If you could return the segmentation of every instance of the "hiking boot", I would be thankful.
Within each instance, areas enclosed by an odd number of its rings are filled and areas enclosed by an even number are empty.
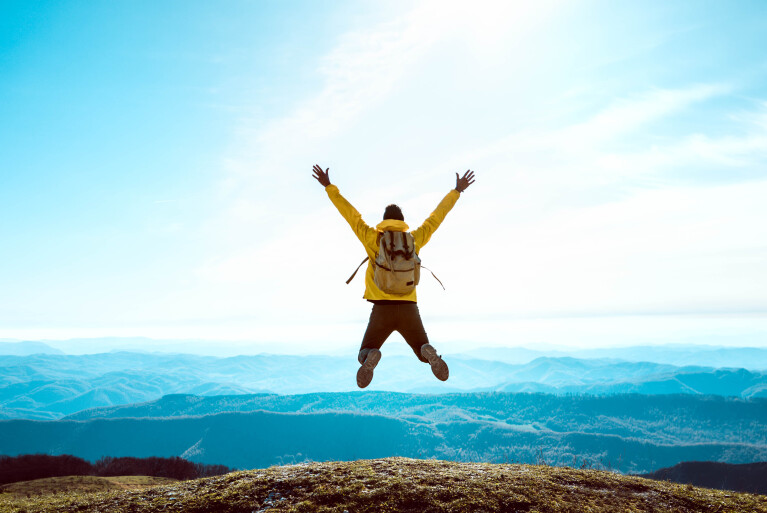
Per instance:
[[[381,356],[381,352],[376,349],[370,349],[367,354],[365,359],[357,373],[357,384],[359,388],[364,388],[368,386],[373,379],[374,369],[380,360]]]
[[[422,356],[427,359],[431,367],[433,373],[440,381],[446,381],[449,376],[449,370],[447,365],[441,357],[437,353],[435,348],[429,344],[424,344],[421,349]]]

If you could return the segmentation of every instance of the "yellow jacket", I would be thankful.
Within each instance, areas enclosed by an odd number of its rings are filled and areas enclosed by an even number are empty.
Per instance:
[[[379,234],[384,231],[408,231],[409,227],[405,222],[397,220],[385,220],[378,224],[376,228],[372,228],[365,223],[360,214],[340,193],[337,186],[330,184],[325,189],[330,199],[344,218],[348,222],[355,234],[362,243],[370,259],[367,268],[365,276],[365,291],[363,298],[369,300],[398,300],[417,301],[415,288],[412,292],[403,295],[389,294],[382,291],[375,285],[373,263],[379,248]],[[416,253],[420,253],[420,249],[427,244],[433,234],[460,197],[460,192],[454,189],[446,195],[435,209],[419,228],[411,232],[414,239]]]

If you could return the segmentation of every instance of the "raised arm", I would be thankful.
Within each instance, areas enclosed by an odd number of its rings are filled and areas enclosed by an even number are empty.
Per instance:
[[[453,207],[462,193],[474,182],[474,174],[472,170],[467,170],[463,177],[459,177],[458,173],[456,173],[456,187],[452,190],[444,197],[436,208],[429,216],[420,227],[412,232],[415,243],[419,248],[427,244],[433,234],[443,221],[448,213]]]
[[[366,246],[375,247],[376,238],[377,234],[375,229],[367,225],[362,218],[361,214],[340,194],[337,186],[331,184],[329,177],[329,167],[324,172],[320,166],[316,165],[313,168],[313,176],[325,189],[331,201],[350,226],[360,241]]]

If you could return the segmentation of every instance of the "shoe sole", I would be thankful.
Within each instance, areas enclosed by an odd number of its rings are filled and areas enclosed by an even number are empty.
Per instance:
[[[357,384],[359,388],[364,388],[368,386],[372,380],[374,372],[374,369],[380,360],[381,356],[381,351],[373,349],[368,354],[365,361],[357,372]]]
[[[433,373],[440,381],[446,381],[449,376],[449,370],[447,365],[441,357],[437,353],[435,348],[429,344],[425,344],[421,349],[421,353],[428,361],[431,367]]]

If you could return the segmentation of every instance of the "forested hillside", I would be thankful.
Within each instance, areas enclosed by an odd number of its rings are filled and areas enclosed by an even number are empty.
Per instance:
[[[182,456],[198,462],[222,464],[236,468],[262,467],[282,463],[402,456],[469,461],[547,463],[559,465],[584,465],[644,473],[692,459],[743,463],[767,460],[767,400],[690,396],[561,396],[538,394],[480,393],[439,396],[372,392],[284,396],[270,395],[209,397],[170,396],[149,404],[84,412],[75,419],[49,422],[17,420],[0,421],[0,454],[66,453],[92,460],[104,456]]]

